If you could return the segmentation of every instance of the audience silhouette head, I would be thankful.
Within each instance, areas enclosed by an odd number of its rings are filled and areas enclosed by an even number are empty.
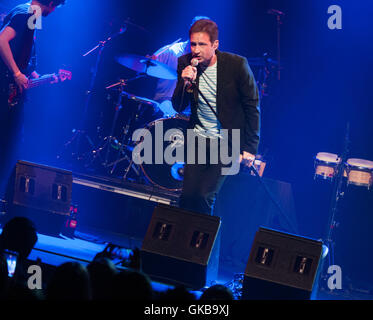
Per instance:
[[[46,295],[47,300],[91,300],[91,288],[89,274],[86,267],[76,262],[67,262],[57,267],[48,284]]]
[[[234,299],[232,293],[230,289],[223,285],[218,284],[210,287],[204,291],[200,298],[200,300],[224,300],[229,301]]]
[[[20,259],[26,259],[31,252],[38,239],[36,229],[32,221],[25,217],[15,217],[10,220],[5,224],[1,235],[0,236],[0,248],[3,250],[8,249],[6,250],[14,251],[18,253]]]

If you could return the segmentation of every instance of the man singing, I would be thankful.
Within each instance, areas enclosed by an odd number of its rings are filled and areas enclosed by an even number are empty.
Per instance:
[[[60,5],[64,4],[66,0],[32,0],[31,2],[20,5],[11,10],[4,19],[3,24],[0,30],[0,198],[3,196],[4,188],[12,167],[17,157],[15,156],[16,149],[22,139],[23,117],[23,103],[19,103],[17,106],[10,108],[8,104],[9,83],[13,83],[17,86],[19,93],[23,93],[28,87],[28,77],[35,78],[40,77],[35,70],[36,66],[35,43],[34,44],[37,16],[46,17],[56,9]]]
[[[190,44],[188,39],[187,41],[174,43],[161,48],[154,53],[152,58],[167,65],[176,71],[177,70],[178,58],[186,54],[190,53]],[[176,80],[159,79],[157,82],[156,92],[155,93],[154,100],[160,103],[160,108],[164,114],[164,116],[175,116],[176,113],[172,106],[171,99],[176,86]],[[210,19],[205,16],[195,16],[192,20],[190,27],[197,21],[201,19]],[[190,115],[190,110],[184,110],[184,113]]]
[[[259,143],[260,119],[259,94],[255,80],[246,58],[230,53],[219,51],[218,28],[215,22],[208,19],[202,19],[195,22],[189,30],[191,53],[184,55],[178,59],[178,81],[172,99],[173,107],[178,112],[182,112],[189,104],[191,108],[191,116],[189,126],[199,136],[198,145],[201,137],[205,140],[206,148],[196,148],[196,164],[186,162],[183,188],[179,204],[184,209],[212,215],[216,197],[226,177],[222,172],[223,163],[220,158],[220,143],[222,129],[238,129],[240,133],[239,160],[251,165],[257,152]],[[219,159],[217,163],[209,161],[210,157],[206,156],[206,163],[198,163],[198,152],[205,152],[210,155],[219,154]],[[195,59],[194,64],[198,61],[197,67],[191,65],[191,59]],[[230,144],[232,149],[232,140]]]

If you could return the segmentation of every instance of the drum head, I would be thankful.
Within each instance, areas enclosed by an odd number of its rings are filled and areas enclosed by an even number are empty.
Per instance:
[[[321,152],[317,154],[316,159],[323,162],[332,163],[340,163],[341,159],[339,158],[337,154],[322,152]]]
[[[353,158],[347,160],[347,164],[352,167],[355,167],[369,170],[369,169],[373,170],[373,162],[368,160]]]
[[[186,137],[188,122],[189,118],[182,116],[177,116],[170,118],[164,118],[156,120],[149,124],[146,129],[151,136],[152,142],[152,164],[143,163],[141,166],[143,172],[146,177],[151,183],[160,188],[170,191],[181,191],[183,183],[183,177],[184,165],[183,160],[174,162],[176,163],[168,164],[165,160],[165,149],[171,150],[174,146],[181,149],[184,156],[184,140]],[[163,145],[161,150],[155,148],[159,148],[159,141],[155,142],[156,136],[155,132],[156,125],[163,125],[163,136],[167,135],[168,131],[170,134],[169,141],[163,141]],[[156,164],[156,150],[160,154],[162,154],[163,164]]]

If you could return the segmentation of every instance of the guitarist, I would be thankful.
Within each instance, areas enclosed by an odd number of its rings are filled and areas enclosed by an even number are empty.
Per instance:
[[[28,3],[20,5],[12,9],[4,19],[2,26],[0,28],[0,198],[3,197],[4,188],[10,172],[16,161],[16,150],[22,140],[23,116],[23,105],[22,101],[14,108],[9,108],[8,103],[8,93],[9,83],[14,83],[21,94],[27,89],[29,78],[38,78],[39,76],[35,70],[36,66],[35,43],[36,17],[41,14],[41,18],[46,17],[55,10],[55,8],[65,3],[65,0],[33,0]]]

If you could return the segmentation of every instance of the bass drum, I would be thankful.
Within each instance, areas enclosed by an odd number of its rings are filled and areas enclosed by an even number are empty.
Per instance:
[[[143,163],[140,166],[146,178],[154,185],[162,189],[173,192],[177,192],[181,191],[183,183],[184,162],[180,161],[172,164],[168,164],[165,159],[167,153],[166,149],[171,150],[178,147],[184,151],[184,147],[189,119],[187,116],[179,114],[173,117],[158,119],[148,124],[146,128],[147,132],[143,139],[147,139],[146,135],[150,135],[149,139],[152,139],[152,160],[151,164]],[[166,141],[162,141],[164,140],[155,142],[156,136],[156,127],[161,128],[162,125],[162,137],[168,136]],[[156,164],[155,155],[158,151],[158,155],[162,153],[162,164]],[[159,142],[163,142],[161,148]]]

